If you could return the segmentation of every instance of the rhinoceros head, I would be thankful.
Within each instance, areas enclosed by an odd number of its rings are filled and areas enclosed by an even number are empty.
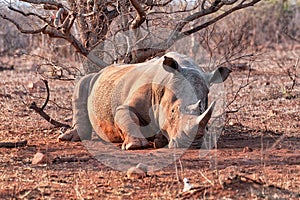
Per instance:
[[[170,75],[168,83],[166,83],[166,89],[165,94],[162,100],[162,104],[164,104],[164,117],[161,129],[169,140],[169,148],[178,147],[200,147],[203,135],[204,135],[207,129],[207,124],[212,114],[216,102],[212,102],[208,107],[208,99],[209,87],[214,83],[220,83],[225,81],[231,71],[224,67],[220,67],[212,72],[204,72],[191,60],[179,54],[172,54],[169,58],[168,53],[164,58],[163,63],[163,67]]]

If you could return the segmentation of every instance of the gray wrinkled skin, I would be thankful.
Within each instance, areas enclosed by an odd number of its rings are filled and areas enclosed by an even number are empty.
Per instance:
[[[144,63],[128,65],[113,65],[106,68],[95,74],[91,74],[84,77],[77,83],[73,97],[73,119],[74,127],[81,139],[88,139],[91,137],[92,129],[104,140],[108,142],[123,142],[122,149],[137,149],[149,147],[149,141],[154,142],[154,146],[158,148],[167,145],[171,148],[176,147],[201,147],[201,137],[205,134],[207,123],[211,116],[214,106],[214,102],[208,107],[207,102],[207,98],[210,86],[214,83],[221,83],[228,77],[230,70],[223,67],[219,68],[212,72],[205,72],[201,69],[189,58],[185,56],[171,51],[160,58],[156,58]]]

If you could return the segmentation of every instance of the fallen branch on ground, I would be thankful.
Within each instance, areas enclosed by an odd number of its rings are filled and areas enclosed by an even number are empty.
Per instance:
[[[86,162],[90,160],[92,158],[88,156],[84,156],[86,157],[57,157],[53,159],[52,163],[56,163],[56,164],[60,163],[71,162]]]
[[[0,66],[0,71],[10,70],[14,70],[14,66],[12,65],[8,67],[4,67]]]
[[[12,148],[23,147],[27,145],[27,140],[22,140],[24,141],[12,142],[0,142],[0,148]]]
[[[35,102],[32,102],[29,108],[32,109],[46,120],[50,123],[56,127],[65,127],[69,128],[71,127],[70,125],[59,122],[51,118],[48,114],[44,112],[44,108],[45,108],[48,102],[50,97],[50,93],[49,89],[48,82],[47,80],[43,80],[44,83],[46,87],[47,93],[47,97],[42,107],[40,108],[37,106]]]

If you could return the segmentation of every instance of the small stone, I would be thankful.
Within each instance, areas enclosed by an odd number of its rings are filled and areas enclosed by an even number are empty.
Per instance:
[[[184,187],[183,192],[186,192],[192,189],[193,187],[190,183],[188,179],[186,178],[183,179]]]
[[[45,89],[45,85],[43,81],[40,80],[36,82],[32,82],[28,83],[27,87],[30,93],[34,93],[40,91],[44,91]]]
[[[244,147],[243,151],[244,153],[249,152],[253,152],[253,149],[247,146],[248,147]]]
[[[135,167],[142,170],[143,170],[146,174],[148,170],[148,166],[142,163],[140,163]]]
[[[65,141],[69,141],[76,142],[81,141],[81,139],[76,129],[70,129],[68,130],[64,133],[60,135],[57,139],[58,142]]]
[[[35,154],[32,160],[32,164],[45,164],[49,162],[49,160],[48,156],[47,156],[44,154],[40,152],[39,152]]]
[[[127,177],[130,179],[140,179],[146,177],[147,174],[141,169],[136,167],[132,167],[128,169],[127,172]]]
[[[128,169],[127,173],[127,177],[131,179],[139,179],[143,178],[147,176],[148,166],[142,163],[138,163],[136,167],[132,167]]]

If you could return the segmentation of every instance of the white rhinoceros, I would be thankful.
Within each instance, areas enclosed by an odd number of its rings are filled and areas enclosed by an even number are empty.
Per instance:
[[[200,147],[202,137],[205,133],[207,124],[211,116],[214,106],[214,101],[209,107],[207,106],[209,87],[214,83],[221,83],[228,77],[230,70],[224,67],[221,67],[212,72],[205,72],[198,67],[191,59],[184,55],[173,52],[170,52],[159,58],[155,58],[147,62],[137,64],[117,65],[109,66],[97,73],[84,76],[76,85],[73,97],[73,128],[59,137],[59,140],[71,140],[76,141],[82,139],[88,139],[91,137],[92,129],[104,140],[108,142],[122,142],[122,149],[137,149],[149,147],[150,143],[157,147],[162,147],[168,144],[169,148],[176,147]]]

